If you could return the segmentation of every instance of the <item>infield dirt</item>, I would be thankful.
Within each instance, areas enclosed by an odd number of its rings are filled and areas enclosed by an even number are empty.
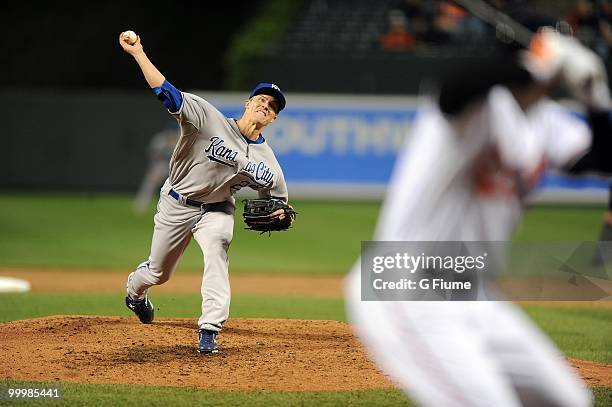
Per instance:
[[[352,335],[349,325],[335,321],[315,321],[272,319],[231,319],[219,337],[221,353],[213,355],[198,354],[196,350],[197,333],[195,322],[190,319],[163,319],[150,325],[142,325],[134,318],[112,317],[56,316],[0,324],[0,378],[22,380],[57,380],[86,383],[116,383],[146,385],[187,386],[222,389],[303,391],[348,390],[375,388],[393,388],[391,382],[372,365]]]
[[[335,321],[318,321],[238,318],[230,320],[219,339],[221,353],[213,355],[198,354],[196,350],[196,326],[192,319],[163,319],[149,325],[142,325],[135,318],[115,317],[55,316],[0,324],[0,379],[32,380],[51,381],[55,380],[86,383],[108,383],[162,386],[188,386],[217,389],[308,391],[331,391],[376,388],[394,388],[393,384],[373,366],[353,336],[347,324]],[[590,385],[612,387],[612,366],[594,362],[570,360]]]

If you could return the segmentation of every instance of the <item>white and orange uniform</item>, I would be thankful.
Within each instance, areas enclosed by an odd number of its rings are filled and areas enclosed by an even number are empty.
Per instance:
[[[585,123],[551,100],[542,99],[524,113],[507,87],[497,85],[483,97],[454,118],[446,117],[436,105],[426,108],[418,117],[410,139],[399,154],[374,236],[375,241],[509,241],[521,214],[523,197],[537,183],[545,166],[561,166],[581,156],[590,145],[590,132]],[[549,339],[513,304],[501,301],[438,302],[412,301],[362,301],[360,294],[360,262],[357,261],[346,281],[348,313],[358,335],[380,368],[392,377],[418,405],[439,407],[456,406],[509,407],[522,406],[588,406],[591,402],[590,393]]]

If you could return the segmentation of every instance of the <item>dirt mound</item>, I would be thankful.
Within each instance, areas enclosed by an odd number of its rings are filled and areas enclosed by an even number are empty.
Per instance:
[[[612,365],[590,361],[573,359],[569,359],[570,362],[584,380],[592,386],[603,387],[612,387]]]
[[[231,319],[219,339],[221,353],[214,355],[201,355],[196,352],[197,331],[193,319],[162,319],[150,325],[142,325],[134,318],[109,317],[59,316],[4,323],[0,323],[0,378],[23,380],[59,380],[76,382],[184,386],[227,389],[310,390],[347,390],[373,388],[390,388],[394,386],[369,361],[352,334],[349,325],[334,321],[314,321],[271,319]]]
[[[150,325],[142,325],[134,318],[115,317],[55,316],[0,324],[0,378],[23,380],[56,380],[92,383],[117,383],[147,385],[190,386],[208,388],[253,390],[258,389],[300,391],[345,390],[394,387],[392,383],[372,365],[353,336],[349,325],[339,322],[272,319],[231,319],[219,339],[222,352],[215,355],[201,355],[196,352],[197,330],[193,319],[162,319]],[[572,364],[590,385],[612,387],[612,365],[571,359]]]

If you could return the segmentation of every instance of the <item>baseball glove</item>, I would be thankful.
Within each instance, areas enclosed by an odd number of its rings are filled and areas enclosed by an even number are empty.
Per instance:
[[[285,203],[282,199],[276,198],[261,198],[255,199],[242,200],[245,204],[244,208],[243,217],[244,221],[247,226],[246,229],[263,232],[280,231],[289,229],[296,217],[297,212],[294,211],[292,207]],[[281,209],[281,213],[272,215]]]

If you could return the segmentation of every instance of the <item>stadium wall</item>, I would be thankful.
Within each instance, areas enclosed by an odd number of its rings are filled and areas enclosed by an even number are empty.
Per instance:
[[[39,91],[35,92],[2,92],[0,101],[4,147],[0,155],[0,187],[4,189],[57,189],[94,191],[113,190],[135,190],[145,170],[149,140],[154,133],[176,124],[149,92],[63,92]],[[311,95],[289,93],[287,107],[264,135],[273,147],[282,166],[293,197],[307,197],[349,199],[381,198],[393,167],[396,153],[408,135],[417,112],[418,99],[414,97],[394,96]],[[534,199],[540,201],[605,203],[608,181],[597,177],[574,178],[548,173]],[[238,117],[242,112],[245,94],[194,91],[218,106],[227,116]]]

